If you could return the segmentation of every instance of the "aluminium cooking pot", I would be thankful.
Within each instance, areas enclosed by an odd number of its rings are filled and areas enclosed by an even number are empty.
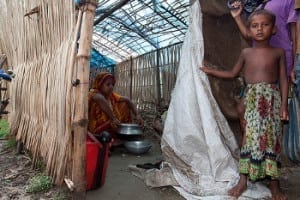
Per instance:
[[[120,124],[119,124],[117,129],[117,133],[123,135],[142,135],[143,133],[142,127],[137,124],[122,123]]]

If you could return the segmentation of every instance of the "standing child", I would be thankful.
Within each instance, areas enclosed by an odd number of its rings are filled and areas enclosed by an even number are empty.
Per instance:
[[[249,35],[256,44],[254,47],[244,49],[241,54],[236,64],[231,71],[220,71],[203,66],[201,70],[210,75],[222,78],[233,78],[238,76],[239,72],[243,69],[246,83],[245,99],[244,103],[246,108],[244,118],[246,121],[246,137],[241,149],[239,164],[240,179],[236,186],[229,190],[230,196],[238,197],[247,189],[247,177],[252,181],[268,178],[270,179],[270,188],[272,195],[272,199],[281,200],[286,198],[280,188],[279,180],[280,166],[279,155],[280,157],[280,144],[282,129],[281,120],[288,120],[287,102],[288,92],[288,83],[286,73],[285,53],[283,49],[270,46],[270,39],[275,32],[275,14],[263,9],[254,11],[248,18],[248,25]]]

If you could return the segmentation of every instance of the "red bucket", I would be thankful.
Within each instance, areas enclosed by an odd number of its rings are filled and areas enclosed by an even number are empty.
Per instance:
[[[86,145],[86,190],[89,190],[96,189],[104,185],[107,168],[108,164],[109,152],[109,144],[102,144],[90,133],[88,133]]]

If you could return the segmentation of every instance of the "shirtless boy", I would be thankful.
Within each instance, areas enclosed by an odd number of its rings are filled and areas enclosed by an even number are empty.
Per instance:
[[[279,180],[280,170],[280,162],[279,158],[281,147],[282,120],[288,120],[287,100],[288,94],[288,85],[285,62],[285,53],[283,49],[270,46],[269,42],[272,35],[276,33],[275,20],[276,18],[274,14],[266,10],[256,10],[248,17],[248,27],[250,36],[255,43],[253,47],[243,49],[237,62],[231,71],[220,71],[204,66],[199,69],[210,75],[222,78],[233,78],[238,76],[239,73],[243,68],[245,81],[247,85],[245,93],[245,106],[246,108],[244,118],[246,122],[246,136],[243,142],[240,155],[239,166],[240,179],[238,183],[228,192],[230,196],[239,197],[247,189],[247,179],[254,181],[262,180],[266,178],[270,180],[270,188],[273,200],[282,200],[287,198],[280,188]]]

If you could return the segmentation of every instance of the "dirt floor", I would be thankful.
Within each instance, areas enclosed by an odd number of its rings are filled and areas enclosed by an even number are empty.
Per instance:
[[[153,188],[147,187],[143,181],[137,177],[132,175],[129,170],[128,166],[132,165],[148,163],[156,163],[162,160],[158,139],[152,137],[153,146],[148,153],[140,155],[135,155],[130,153],[123,147],[119,147],[115,148],[111,155],[109,159],[109,164],[106,179],[104,186],[96,190],[91,191],[87,192],[87,199],[90,200],[102,199],[113,200],[130,200],[134,199],[139,200],[158,200],[162,199],[167,200],[183,200],[183,198],[171,187]]]
[[[139,156],[131,154],[123,147],[119,147],[112,152],[109,162],[105,185],[99,189],[87,192],[87,199],[90,200],[102,199],[113,200],[130,200],[134,199],[139,200],[183,200],[183,199],[176,190],[171,187],[151,188],[146,186],[144,182],[130,173],[128,166],[134,164],[155,163],[163,159],[160,152],[159,139],[156,137],[152,137],[150,132],[149,135],[154,145],[152,149],[147,153]],[[300,167],[285,160],[286,166],[282,171],[282,177],[281,184],[282,188],[287,195],[289,200],[300,200]]]
[[[130,200],[134,199],[139,200],[183,200],[184,198],[179,195],[178,192],[171,187],[151,188],[146,186],[142,180],[130,173],[128,166],[133,164],[156,163],[162,159],[159,142],[159,137],[151,131],[147,132],[146,138],[151,140],[153,142],[153,146],[148,153],[140,155],[131,154],[123,147],[117,147],[111,153],[109,160],[108,170],[106,176],[106,180],[104,186],[98,189],[86,192],[86,199],[91,200],[101,199],[108,200]],[[31,161],[30,156],[25,154],[17,155],[16,154],[14,149],[8,149],[4,146],[5,140],[0,140],[0,200],[22,199],[23,200],[53,199],[54,200],[71,199],[71,194],[65,186],[61,187],[54,187],[49,191],[42,193],[34,194],[26,193],[26,188],[29,184],[29,179],[40,172],[39,170],[33,170],[31,167]],[[287,164],[283,169],[281,184],[283,189],[287,195],[289,200],[300,200],[300,166],[286,162]]]
[[[132,164],[155,163],[162,160],[158,138],[151,134],[145,138],[152,140],[153,144],[152,148],[146,154],[138,155],[131,154],[123,147],[116,147],[111,153],[109,160],[108,170],[106,176],[106,181],[104,186],[96,190],[88,191],[86,194],[86,198],[91,200],[95,199],[116,200],[136,199],[155,200],[163,199],[168,200],[184,200],[172,187],[154,188],[150,188],[145,185],[142,180],[132,175],[128,169],[128,165]],[[7,148],[6,146],[7,140],[0,140],[0,200],[10,200],[15,199],[26,200],[51,199],[56,200],[71,199],[72,195],[66,186],[60,187],[53,187],[50,191],[33,194],[27,193],[26,190],[30,183],[30,179],[41,172],[41,169],[33,170],[30,155],[26,154],[16,154],[16,148]]]
[[[36,175],[40,174],[42,170],[42,164],[39,169],[33,170],[32,167],[31,157],[27,153],[17,154],[15,147],[11,148],[7,148],[7,140],[0,139],[0,200],[30,200],[55,199],[57,200],[70,199],[71,196],[69,192],[67,187],[53,187],[46,192],[42,192],[33,194],[31,193],[27,193],[26,190],[30,184],[30,179]]]

